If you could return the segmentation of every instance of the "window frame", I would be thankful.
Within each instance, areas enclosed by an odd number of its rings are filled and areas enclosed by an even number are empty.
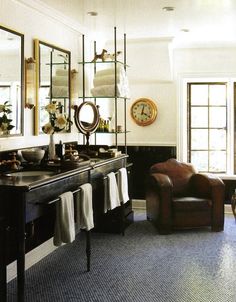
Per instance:
[[[187,87],[188,83],[222,83],[222,82],[227,84],[227,149],[227,166],[226,173],[214,173],[220,176],[227,175],[234,175],[234,149],[236,150],[236,147],[234,148],[234,113],[236,117],[234,106],[234,85],[236,85],[236,76],[232,74],[232,77],[214,77],[213,75],[210,77],[206,77],[199,75],[191,75],[183,74],[178,76],[177,103],[177,112],[178,116],[177,129],[177,160],[188,162],[188,117],[187,106],[188,102]]]
[[[227,143],[228,137],[227,112],[227,98],[228,100],[227,91],[227,82],[188,82],[187,85],[187,96],[188,100],[187,107],[188,120],[188,124],[187,128],[188,132],[188,161],[192,163],[192,151],[202,151],[207,152],[207,156],[208,158],[207,163],[208,169],[201,172],[220,173],[225,174],[227,171]],[[210,124],[211,123],[210,116],[210,112],[211,108],[222,108],[222,107],[226,109],[225,111],[226,117],[226,123],[225,127],[226,135],[225,149],[212,149],[210,146],[210,134],[211,130],[216,129],[224,129],[220,127],[211,127]],[[226,153],[226,158],[225,171],[223,170],[218,172],[210,170],[210,157],[211,159],[210,153],[214,151],[222,151]],[[198,130],[202,129],[207,130],[208,135],[207,138],[208,149],[194,149],[192,145],[192,129],[198,129]],[[207,122],[207,126],[203,127],[192,127],[192,112],[193,108],[198,108],[206,108],[208,117]],[[210,104],[210,88],[217,85],[217,86],[221,85],[224,86],[226,91],[225,100],[225,105]],[[207,104],[193,104],[191,99],[192,93],[192,86],[201,86],[205,85],[207,88]]]

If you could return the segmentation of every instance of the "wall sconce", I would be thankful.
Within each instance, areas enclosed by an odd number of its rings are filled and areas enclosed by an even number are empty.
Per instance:
[[[79,80],[78,71],[74,69],[72,69],[71,72],[71,108],[74,109],[76,99],[77,100],[79,96]]]
[[[26,95],[25,108],[31,109],[34,108],[36,101],[36,61],[31,57],[27,59],[26,60]]]

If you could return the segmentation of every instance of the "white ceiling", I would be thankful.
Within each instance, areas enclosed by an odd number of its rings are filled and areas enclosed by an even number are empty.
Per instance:
[[[174,45],[193,44],[203,44],[208,45],[225,44],[227,45],[236,43],[236,0],[41,0],[41,2],[59,11],[68,17],[90,30],[98,32],[112,32],[112,29],[115,25],[119,31],[127,33],[127,37],[134,38],[147,37],[145,38],[174,37]],[[162,9],[167,6],[175,7],[174,11],[167,12]],[[99,14],[95,17],[91,17],[86,14],[90,11],[95,11]],[[188,29],[190,32],[182,32],[181,29]]]

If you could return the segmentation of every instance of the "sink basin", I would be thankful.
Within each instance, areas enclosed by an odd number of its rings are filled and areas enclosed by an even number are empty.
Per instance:
[[[28,177],[32,177],[45,176],[49,176],[55,174],[53,171],[45,171],[39,170],[41,171],[23,171],[8,173],[7,176],[11,176]]]

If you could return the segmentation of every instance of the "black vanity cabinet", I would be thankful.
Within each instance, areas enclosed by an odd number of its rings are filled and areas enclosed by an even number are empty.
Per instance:
[[[90,181],[93,187],[93,209],[94,215],[95,231],[121,233],[126,225],[132,221],[133,215],[130,201],[125,204],[125,207],[121,206],[105,214],[103,213],[104,201],[104,182],[108,173],[113,172],[117,173],[118,169],[125,167],[130,168],[126,164],[127,155],[122,155],[114,158],[92,162],[89,165],[67,171],[55,171],[53,175],[47,176],[43,175],[34,177],[32,176],[14,176],[14,174],[0,177],[0,215],[6,223],[7,245],[6,243],[7,253],[6,264],[11,262],[17,259],[17,276],[18,302],[24,302],[24,289],[25,253],[44,242],[53,236],[55,216],[55,201],[59,195],[65,192],[78,190],[79,186]]]

